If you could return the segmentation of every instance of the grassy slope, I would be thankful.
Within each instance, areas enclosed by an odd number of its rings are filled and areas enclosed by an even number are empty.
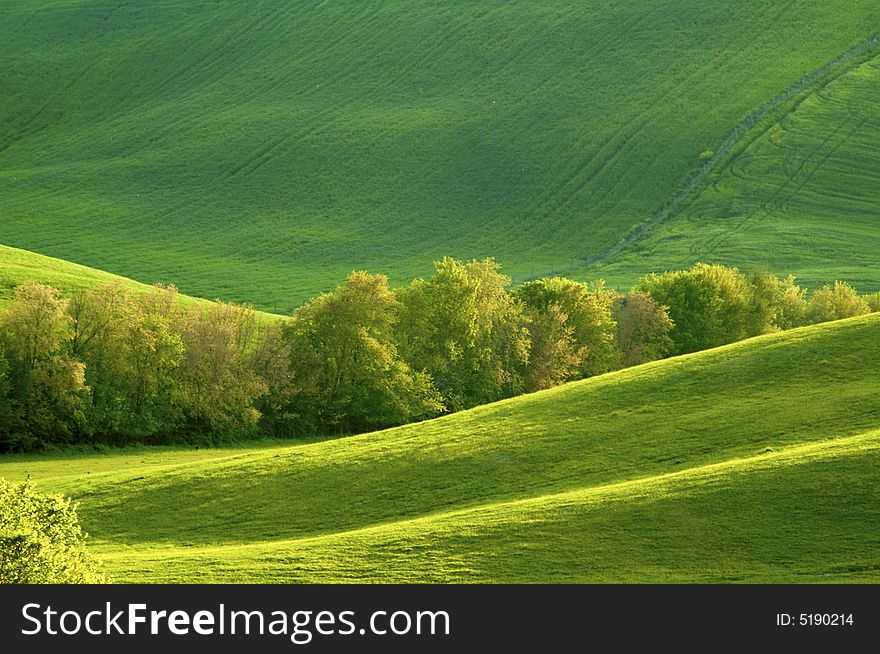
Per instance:
[[[14,287],[26,281],[33,280],[56,288],[67,294],[81,290],[97,288],[109,284],[119,284],[130,289],[135,293],[145,293],[150,291],[150,286],[122,277],[84,266],[11,247],[0,245],[0,310],[13,298]],[[180,301],[185,305],[207,305],[210,301],[181,294]],[[262,320],[276,321],[282,319],[277,314],[258,312],[258,316]]]
[[[496,255],[518,279],[553,269],[562,271],[614,244],[629,227],[651,216],[698,163],[697,154],[712,147],[749,110],[875,31],[880,22],[880,6],[873,0],[699,2],[680,0],[571,3],[558,0],[437,4],[434,0],[358,2],[237,3],[8,0],[0,5],[0,51],[6,70],[0,82],[0,241],[147,281],[169,277],[194,295],[250,301],[281,312],[337,283],[354,267],[388,271],[396,282],[428,272],[432,257]]]
[[[840,278],[855,283],[861,291],[880,291],[880,105],[876,100],[880,77],[880,57],[875,57],[817,89],[777,121],[754,130],[749,143],[721,166],[708,186],[691,204],[648,238],[634,245],[603,268],[601,273],[623,283],[634,281],[647,270],[684,268],[699,260],[763,267],[783,274],[794,273],[809,285]]]
[[[8,302],[13,296],[14,287],[26,281],[33,280],[52,286],[66,292],[71,292],[98,287],[109,284],[122,284],[137,292],[147,292],[150,287],[132,280],[84,266],[18,249],[0,245],[0,306]]]
[[[753,339],[727,347],[634,368],[417,425],[340,440],[301,445],[201,452],[165,451],[74,458],[8,457],[0,464],[0,475],[18,479],[31,474],[40,488],[66,491],[82,502],[82,516],[112,574],[124,580],[409,580],[582,581],[877,580],[880,567],[880,456],[880,398],[877,371],[880,367],[880,314]]]

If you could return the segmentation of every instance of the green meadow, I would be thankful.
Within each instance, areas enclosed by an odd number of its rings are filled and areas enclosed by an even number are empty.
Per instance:
[[[697,2],[686,0],[591,2],[352,2],[121,2],[106,0],[8,0],[0,6],[0,198],[0,242],[145,281],[174,280],[187,295],[255,303],[258,308],[283,313],[338,283],[354,268],[389,273],[395,285],[429,272],[432,259],[495,256],[518,281],[552,272],[572,275],[616,246],[635,225],[651,221],[742,119],[756,108],[875,33],[880,23],[880,6],[872,0]],[[801,113],[837,111],[836,106],[805,106],[784,127],[791,141],[736,168],[735,189],[721,177],[718,192],[734,206],[736,234],[694,247],[739,266],[764,262],[783,228],[840,243],[808,257],[804,270],[853,272],[834,262],[841,251],[853,262],[876,258],[876,231],[853,196],[839,208],[822,194],[823,183],[847,184],[863,165],[874,171],[871,95],[844,125],[814,115],[817,131],[799,136]],[[844,177],[812,175],[816,189],[769,220],[748,212],[763,202],[778,178],[764,178],[764,167],[781,165],[797,186],[838,143]],[[682,255],[664,239],[655,248],[659,270]],[[876,267],[866,267],[850,280],[877,286]],[[695,208],[685,220],[712,221],[713,216]],[[800,170],[794,154],[819,149]],[[801,213],[811,197],[830,206]],[[823,91],[810,104],[825,105]]]
[[[741,141],[712,171],[704,188],[681,210],[643,239],[634,241],[592,274],[602,274],[619,281],[635,281],[646,269],[672,269],[686,267],[702,259],[795,274],[808,286],[830,279],[847,279],[865,292],[880,290],[880,140],[880,107],[876,100],[880,76],[880,60],[876,44],[872,57],[798,96],[777,119],[764,122],[745,133]]]
[[[262,442],[248,447],[209,450],[125,449],[96,454],[7,455],[0,462],[0,476],[19,481],[30,475],[41,491],[62,491],[76,499],[94,551],[113,580],[157,582],[500,581],[761,582],[876,581],[880,562],[880,395],[877,390],[880,361],[880,315],[876,314],[749,339],[729,346],[639,366],[417,424],[354,437],[288,445]]]

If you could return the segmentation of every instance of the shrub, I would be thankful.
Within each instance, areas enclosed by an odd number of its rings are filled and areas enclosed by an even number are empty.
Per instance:
[[[75,503],[59,494],[40,495],[36,493],[31,482],[16,483],[0,478],[0,583],[100,583],[105,581],[104,576],[97,572],[96,565],[85,547],[86,535],[79,526]]]

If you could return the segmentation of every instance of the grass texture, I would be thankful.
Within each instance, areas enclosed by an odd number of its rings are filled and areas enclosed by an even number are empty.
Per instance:
[[[66,492],[81,502],[80,514],[108,573],[118,581],[398,582],[582,582],[879,581],[880,572],[880,397],[877,371],[880,366],[880,315],[876,314],[750,339],[733,345],[636,367],[418,424],[343,439],[288,445],[260,443],[251,447],[213,450],[134,449],[105,454],[52,454],[3,457],[0,475],[16,480],[31,475],[39,489]]]
[[[248,302],[280,314],[340,282],[352,268],[390,273],[394,284],[429,273],[432,259],[495,256],[516,281],[551,272],[570,274],[604,252],[663,207],[701,161],[751,111],[878,30],[880,7],[874,0],[720,1],[668,0],[455,2],[253,2],[73,0],[7,0],[0,5],[0,221],[0,242],[150,282],[171,279],[188,295]],[[856,116],[836,133],[817,132],[816,140],[851,138],[867,161],[876,132]],[[845,231],[850,262],[877,244],[873,224],[827,228]],[[701,251],[742,265],[761,240],[750,241],[739,251],[734,240]],[[766,189],[745,192],[745,202],[757,205]],[[826,218],[819,211],[806,215],[807,228]],[[743,174],[761,180],[758,161]]]

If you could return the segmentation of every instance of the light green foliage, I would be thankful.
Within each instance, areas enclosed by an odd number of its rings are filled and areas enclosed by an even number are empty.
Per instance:
[[[574,329],[569,323],[568,317],[557,304],[551,304],[541,309],[536,309],[525,304],[526,323],[530,340],[529,360],[525,378],[525,392],[531,392],[551,388],[567,381],[580,378],[584,361],[587,355],[586,348],[578,346],[575,338]]]
[[[812,323],[824,322],[866,314],[871,311],[867,301],[859,295],[852,286],[844,282],[836,281],[833,286],[826,285],[816,290],[812,293],[807,311],[807,320]]]
[[[75,503],[59,494],[39,495],[31,482],[17,483],[0,478],[0,583],[10,584],[57,583],[100,583],[105,581],[85,546],[86,535],[80,527]]]
[[[6,374],[10,382],[9,406],[18,419],[5,434],[0,431],[0,450],[28,447],[36,440],[46,443],[70,442],[84,421],[83,409],[86,392],[83,364],[66,356],[65,348],[71,332],[71,322],[66,312],[67,300],[60,298],[57,290],[35,282],[28,282],[16,288],[14,299],[0,317],[0,333],[8,367]]]
[[[398,355],[394,332],[401,306],[388,286],[387,277],[354,271],[335,293],[323,295],[299,309],[285,329],[296,384],[300,387],[287,411],[296,417],[292,425],[295,433],[363,431],[390,426],[436,415],[443,405],[427,374],[411,367]]]
[[[253,309],[217,301],[211,308],[188,311],[176,321],[175,328],[179,333],[183,356],[181,360],[173,400],[180,407],[185,423],[184,429],[192,435],[218,439],[256,436],[260,413],[253,407],[256,400],[268,391],[253,362],[257,327]]]
[[[880,364],[880,316],[875,314],[755,338],[718,349],[651,363],[393,430],[302,445],[261,444],[247,448],[183,450],[122,450],[102,455],[13,455],[0,459],[0,475],[19,480],[30,474],[44,490],[61,491],[81,501],[81,517],[110,573],[121,581],[410,582],[476,581],[877,582],[880,563],[880,506],[875,495],[880,482],[877,375]]]
[[[442,396],[447,409],[454,411],[518,394],[525,389],[525,372],[529,359],[529,335],[521,305],[507,292],[511,280],[499,272],[500,266],[492,259],[462,263],[447,257],[435,263],[435,275],[427,280],[419,279],[397,293],[402,308],[397,333],[401,355],[413,369],[428,372]]]
[[[647,292],[633,290],[617,300],[614,313],[617,326],[617,341],[621,356],[621,365],[627,367],[644,363],[665,357],[672,349],[674,344],[669,334],[674,325],[668,314],[667,308],[659,304]]]
[[[807,290],[796,285],[794,277],[789,275],[780,284],[777,300],[777,308],[775,318],[775,325],[781,329],[789,329],[807,324],[808,303],[806,298]]]
[[[112,283],[97,289],[76,291],[69,300],[68,310],[72,325],[69,337],[68,350],[70,357],[85,364],[85,379],[89,390],[88,431],[109,435],[125,434],[129,436],[142,433],[144,414],[134,409],[138,403],[133,389],[140,383],[133,367],[134,359],[143,355],[141,342],[132,343],[132,337],[141,327],[139,318],[128,290],[122,285]],[[132,351],[132,344],[138,351]]]
[[[807,324],[808,303],[806,299],[807,290],[796,285],[794,277],[790,275],[783,280],[779,280],[774,274],[763,271],[751,272],[747,277],[750,289],[749,308],[747,314],[747,333],[750,337],[783,329],[789,329]]]
[[[687,271],[677,271],[651,275],[643,279],[638,289],[647,292],[661,305],[666,306],[674,325],[670,333],[675,345],[675,353],[688,353],[736,341],[749,335],[749,319],[751,291],[745,279],[737,269],[700,263]]]
[[[0,337],[0,442],[5,441],[8,443],[10,434],[19,431],[19,417],[11,396],[12,384],[8,376],[9,366],[4,351],[3,339]]]
[[[714,1],[677,0],[437,2],[433,0],[339,0],[335,2],[140,2],[5,0],[0,5],[0,53],[6,73],[0,80],[0,210],[3,242],[119,273],[150,283],[172,279],[188,294],[244,302],[284,314],[333,286],[355,268],[387,272],[396,286],[430,273],[430,262],[448,254],[462,260],[496,256],[517,282],[556,271],[567,274],[616,243],[632,226],[650,219],[726,134],[753,109],[879,28],[880,6],[875,0]],[[647,270],[678,269],[709,258],[737,265],[768,257],[777,272],[794,272],[811,283],[840,277],[877,291],[877,229],[871,222],[876,169],[875,81],[865,78],[860,102],[835,94],[813,100],[834,110],[799,124],[805,105],[767,140],[781,145],[738,164],[722,181],[720,201],[711,199],[692,215],[699,224],[682,244],[734,228],[807,162],[782,192],[791,209],[765,224],[770,238],[747,228],[738,246],[698,251],[687,261],[641,259],[627,285]],[[815,262],[836,272],[803,276],[802,265],[823,244]],[[743,168],[752,190],[735,197],[728,188]],[[841,209],[838,193],[820,193],[829,177],[848,199]],[[847,261],[865,261],[864,279],[852,277]],[[829,152],[833,154],[804,187],[798,188]]]
[[[618,363],[615,322],[612,316],[612,308],[617,294],[605,288],[602,281],[596,282],[591,287],[586,284],[558,277],[528,282],[516,290],[516,295],[532,312],[552,321],[565,317],[562,325],[553,328],[559,333],[558,339],[565,353],[563,360],[575,365],[576,374],[552,375],[561,381],[600,374],[615,368]],[[534,355],[536,365],[546,365],[538,355]],[[549,336],[542,336],[541,340],[546,341]],[[555,385],[558,381],[543,387]]]
[[[303,380],[297,378],[290,345],[283,332],[282,326],[277,323],[261,325],[250,360],[252,369],[265,387],[267,391],[256,400],[255,408],[260,414],[259,426],[266,434],[275,437],[291,436],[296,433],[295,428],[300,417],[296,410],[296,404],[299,399],[317,390],[313,385],[313,378]]]
[[[880,292],[875,292],[877,293],[868,294],[864,296],[865,301],[872,312],[880,312]]]

